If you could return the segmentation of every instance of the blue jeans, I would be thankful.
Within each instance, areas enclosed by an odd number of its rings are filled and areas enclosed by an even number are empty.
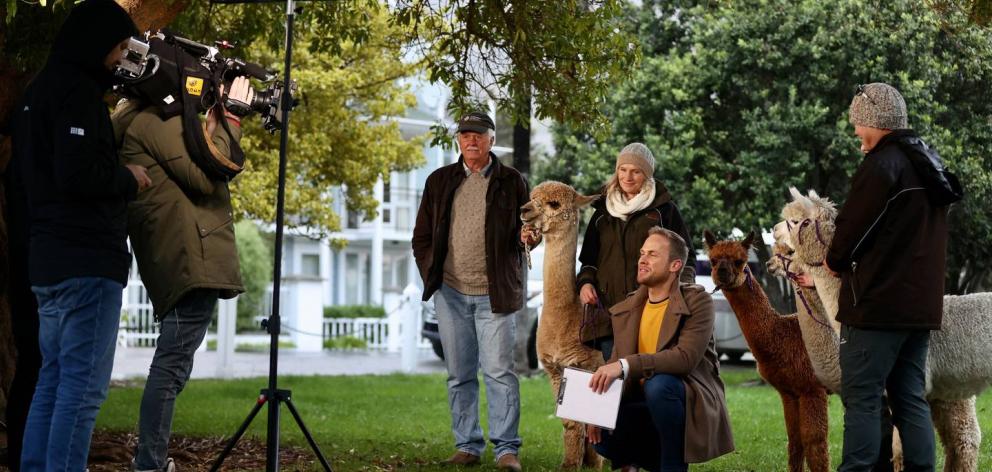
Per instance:
[[[161,470],[167,465],[168,445],[171,432],[175,401],[190,377],[195,351],[201,344],[210,325],[219,294],[218,290],[192,290],[184,295],[174,308],[164,315],[160,324],[160,334],[157,340],[156,349],[144,390],[140,407],[139,438],[134,462],[136,470]]]
[[[843,455],[839,472],[871,470],[878,459],[881,438],[880,423],[883,391],[887,392],[889,405],[892,410],[892,422],[902,437],[905,471],[910,472],[935,470],[935,442],[929,406],[925,398],[925,368],[930,335],[930,331],[894,331],[866,330],[844,325],[842,329],[839,357],[842,375],[841,397],[845,407]]]
[[[513,314],[493,314],[488,295],[472,296],[462,294],[443,283],[434,299],[442,345],[448,374],[447,387],[455,442],[458,450],[481,456],[486,447],[479,421],[479,391],[478,370],[481,364],[488,403],[489,440],[493,443],[495,458],[509,453],[516,454],[522,442],[518,432],[520,406],[519,385],[514,369],[515,321]]]
[[[82,472],[86,467],[91,436],[98,411],[107,394],[112,369],[121,309],[123,285],[107,278],[83,277],[68,279],[56,285],[31,287],[38,300],[39,312],[39,343],[42,356],[42,365],[27,421],[20,469],[26,472],[47,471]]]
[[[622,401],[615,431],[602,431],[601,442],[595,445],[596,452],[612,461],[614,467],[634,465],[652,472],[684,472],[688,470],[684,457],[685,419],[685,387],[681,377],[667,374],[656,374],[644,382],[643,397],[636,391]]]

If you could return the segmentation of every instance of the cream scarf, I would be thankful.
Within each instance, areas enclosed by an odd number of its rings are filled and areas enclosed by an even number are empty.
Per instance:
[[[606,208],[611,215],[623,221],[627,221],[628,216],[633,213],[648,207],[655,199],[656,189],[654,178],[647,178],[644,183],[639,194],[628,201],[618,183],[608,190],[606,202]]]

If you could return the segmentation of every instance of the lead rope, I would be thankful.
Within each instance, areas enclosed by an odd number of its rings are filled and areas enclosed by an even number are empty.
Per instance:
[[[786,276],[797,285],[795,292],[797,296],[803,304],[810,318],[820,325],[828,328],[833,329],[829,324],[822,321],[815,316],[813,311],[805,296],[803,294],[803,287],[798,286],[798,273],[790,271],[790,266],[793,260],[781,254],[775,254],[775,256],[780,258],[783,262]]]
[[[525,252],[528,270],[532,269],[531,248],[530,244],[524,243]],[[536,238],[540,238],[541,234],[540,229],[535,226],[529,225],[524,225],[524,227],[530,229],[533,233]]]

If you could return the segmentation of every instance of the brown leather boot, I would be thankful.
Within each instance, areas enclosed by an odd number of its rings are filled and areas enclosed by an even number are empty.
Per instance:
[[[516,454],[508,453],[500,457],[497,462],[497,470],[503,470],[517,472],[521,472],[522,469],[521,464]]]
[[[457,451],[455,454],[443,462],[444,464],[449,465],[471,466],[480,465],[480,457],[464,451]]]

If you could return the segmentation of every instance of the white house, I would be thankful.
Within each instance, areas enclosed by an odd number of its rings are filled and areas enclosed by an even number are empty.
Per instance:
[[[392,172],[388,183],[380,180],[374,188],[375,199],[381,203],[375,220],[366,221],[359,212],[350,211],[345,205],[344,192],[340,189],[334,189],[335,210],[341,217],[342,229],[323,241],[297,235],[285,236],[283,271],[285,276],[317,276],[323,279],[323,305],[371,304],[384,306],[388,311],[407,284],[421,284],[412,252],[411,241],[417,212],[428,175],[438,168],[457,161],[458,151],[425,144],[423,150],[425,161],[421,167],[409,172]],[[403,117],[395,118],[404,136],[410,138],[428,133],[438,121],[451,125],[453,121],[446,113],[449,92],[445,87],[416,82],[413,87],[418,103]],[[331,247],[330,239],[347,240],[347,246],[339,251]],[[496,146],[493,150],[499,157],[512,153],[512,147]],[[510,139],[510,133],[497,134],[497,143]],[[290,292],[285,297],[294,297]]]

